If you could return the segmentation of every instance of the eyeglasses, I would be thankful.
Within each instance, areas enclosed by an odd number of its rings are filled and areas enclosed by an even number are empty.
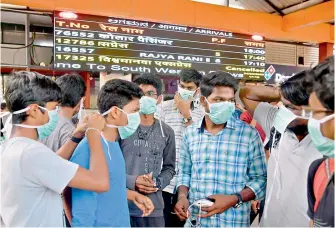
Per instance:
[[[326,114],[334,113],[334,111],[328,109],[318,108],[313,108],[305,106],[306,107],[303,107],[302,111],[301,116],[305,118],[309,118],[313,117],[314,114],[321,113],[328,113]]]
[[[155,96],[158,96],[158,94],[152,91],[149,91],[143,94],[146,96],[153,97]]]

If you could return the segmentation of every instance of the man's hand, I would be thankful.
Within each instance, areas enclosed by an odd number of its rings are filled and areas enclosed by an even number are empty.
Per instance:
[[[208,198],[216,200],[215,201],[215,203],[210,207],[205,207],[201,208],[203,212],[204,211],[208,213],[207,214],[203,214],[199,217],[206,218],[210,217],[216,214],[220,214],[232,207],[238,202],[238,200],[237,196],[233,195],[213,195],[208,197]]]
[[[152,174],[148,175],[146,175],[138,176],[135,183],[135,189],[142,193],[146,194],[150,194],[158,191],[158,190],[154,185],[154,183],[152,179]]]
[[[100,131],[102,131],[105,127],[106,121],[105,123],[105,118],[100,115],[100,114],[95,113],[88,116],[87,124],[87,128],[94,128]]]
[[[255,214],[257,214],[259,209],[260,209],[260,201],[258,200],[254,200],[251,202],[252,210],[253,210]]]
[[[189,99],[187,101],[183,100],[179,93],[176,93],[175,97],[174,98],[174,102],[176,107],[182,115],[183,117],[188,119],[189,118],[191,117],[191,113],[190,111],[191,109],[192,97],[189,97]]]
[[[81,123],[78,123],[76,128],[73,133],[73,136],[77,138],[82,138],[86,135],[85,134],[87,127],[88,120],[89,116],[85,116],[85,117]]]
[[[135,199],[133,201],[138,208],[143,211],[143,217],[149,216],[153,211],[154,210],[154,206],[150,198],[147,197],[141,194],[137,193],[136,192]]]
[[[189,205],[188,198],[187,200],[186,196],[180,196],[175,206],[174,211],[178,217],[181,221],[184,221],[189,217],[187,216],[191,214],[188,211]]]

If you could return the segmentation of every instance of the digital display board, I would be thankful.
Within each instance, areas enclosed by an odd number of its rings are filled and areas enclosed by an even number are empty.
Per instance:
[[[177,25],[166,24],[142,21],[79,14],[77,19],[66,19],[59,17],[55,12],[54,25],[54,69],[70,69],[78,71],[101,71],[117,73],[155,73],[161,75],[176,75],[184,68],[193,68],[204,74],[214,71],[220,70],[228,72],[238,79],[257,80],[263,80],[265,69],[265,43],[251,40],[251,36],[222,31]]]

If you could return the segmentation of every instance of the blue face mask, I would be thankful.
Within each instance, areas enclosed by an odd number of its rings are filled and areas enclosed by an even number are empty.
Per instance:
[[[37,128],[39,140],[42,139],[49,137],[56,127],[59,119],[58,112],[57,108],[56,110],[50,111],[47,110],[49,116],[49,120],[48,123]]]
[[[17,126],[25,128],[36,128],[38,133],[38,139],[40,140],[50,136],[50,135],[56,127],[58,122],[59,117],[58,114],[58,109],[50,111],[43,107],[38,106],[40,107],[39,108],[43,110],[48,112],[49,119],[48,123],[45,124],[40,126],[36,126],[20,124],[15,124],[15,126]],[[15,114],[22,113],[27,111],[31,108],[29,106],[28,108],[12,113]]]
[[[191,97],[193,100],[193,97],[196,91],[191,91],[184,89],[180,87],[178,87],[178,92],[182,98],[182,99],[186,101],[187,100]]]
[[[157,109],[157,100],[153,98],[146,96],[142,96],[139,102],[140,102],[140,113],[143,114],[147,115],[155,113]]]
[[[213,103],[209,103],[207,99],[206,100],[207,104],[208,102],[209,108],[209,113],[204,113],[207,115],[208,115],[212,122],[218,125],[226,123],[232,116],[235,111],[235,104],[231,102],[225,101],[226,102]]]
[[[317,150],[325,156],[332,157],[334,157],[334,145],[335,141],[326,137],[323,136],[321,130],[321,125],[335,117],[335,114],[328,116],[320,120],[317,120],[313,118],[310,118],[308,124],[308,130],[311,137],[313,143]]]
[[[117,126],[108,124],[105,126],[112,128],[118,128],[118,131],[120,135],[121,139],[125,139],[129,137],[136,132],[136,131],[140,124],[140,120],[141,121],[139,112],[137,112],[129,114],[127,113],[123,110],[119,108],[118,109],[127,115],[128,123],[126,126]],[[111,108],[110,110],[102,114],[102,116],[104,116],[111,112]]]

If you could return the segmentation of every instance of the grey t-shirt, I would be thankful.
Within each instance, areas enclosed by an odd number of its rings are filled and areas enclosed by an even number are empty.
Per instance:
[[[71,135],[75,129],[75,127],[73,123],[72,124],[72,120],[59,115],[59,119],[56,127],[49,137],[45,138],[39,141],[41,142],[53,151],[56,152],[64,145]]]
[[[162,217],[163,215],[164,203],[162,195],[162,190],[168,185],[175,174],[175,164],[176,154],[174,130],[162,121],[162,126],[165,137],[162,136],[159,120],[156,120],[152,131],[148,135],[148,140],[140,139],[139,136],[140,127],[145,132],[149,131],[150,127],[140,126],[134,134],[120,143],[126,164],[127,182],[127,188],[135,191],[135,183],[137,176],[147,174],[153,172],[153,177],[156,177],[161,182],[161,189],[155,193],[147,195],[153,202],[155,209],[153,213],[148,217]],[[130,216],[142,217],[142,213],[133,202],[129,202]]]
[[[76,173],[78,165],[70,162],[57,155],[40,142],[31,139],[20,137],[10,139],[1,146],[1,213],[1,219],[5,226],[12,227],[63,227],[62,213],[63,207],[61,198],[61,194],[64,189],[72,179]]]
[[[261,227],[308,227],[309,223],[309,219],[307,215],[308,204],[307,195],[307,182],[308,170],[311,163],[322,156],[314,146],[308,134],[300,143],[294,133],[286,130],[281,137],[279,143],[275,148],[271,148],[271,155],[268,162],[267,174],[268,172],[265,207],[261,222]],[[274,120],[277,114],[278,108],[267,103],[260,103],[255,110],[254,117],[261,126],[268,137],[270,137],[271,130],[274,124]]]

